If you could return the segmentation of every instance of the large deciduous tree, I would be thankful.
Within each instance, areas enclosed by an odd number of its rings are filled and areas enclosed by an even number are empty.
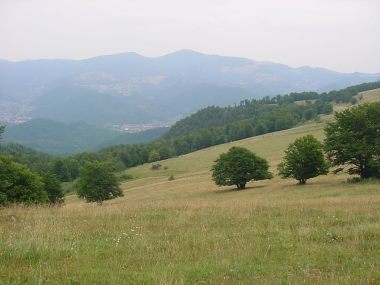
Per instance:
[[[306,184],[307,179],[309,179],[321,175],[327,174],[329,168],[323,154],[323,146],[316,138],[311,135],[307,135],[297,139],[292,143],[288,147],[285,151],[285,155],[282,163],[280,163],[278,167],[279,173],[283,178],[293,178],[299,181],[300,185]]]
[[[380,102],[366,104],[351,108],[335,114],[335,121],[327,125],[325,129],[326,136],[325,143],[325,150],[329,159],[333,166],[341,166],[335,172],[343,171],[346,166],[349,174],[357,174],[363,179],[373,177],[380,177]]]
[[[227,185],[236,185],[238,189],[245,189],[246,183],[252,180],[260,180],[273,178],[271,174],[268,170],[268,162],[247,149],[240,147],[232,147],[227,153],[223,153],[215,162],[212,168],[212,177],[216,184],[220,186]]]

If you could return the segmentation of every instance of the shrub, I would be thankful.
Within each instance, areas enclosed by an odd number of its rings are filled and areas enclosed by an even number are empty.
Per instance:
[[[157,163],[153,163],[151,166],[151,170],[157,170],[161,169],[162,165],[158,162]]]

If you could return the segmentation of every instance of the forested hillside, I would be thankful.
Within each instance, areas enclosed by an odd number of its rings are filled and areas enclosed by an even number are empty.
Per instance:
[[[17,125],[10,125],[5,129],[4,138],[4,142],[12,142],[24,145],[32,148],[36,150],[45,152],[54,155],[64,155],[82,152],[88,150],[94,150],[95,147],[121,135],[121,133],[117,131],[91,125],[78,123],[66,124],[45,119],[33,119],[33,120]]]
[[[116,161],[118,166],[130,167],[149,162],[165,159],[174,156],[184,154],[214,145],[275,131],[291,128],[301,122],[316,118],[321,114],[328,114],[332,112],[332,103],[348,103],[355,104],[357,100],[354,96],[363,91],[380,88],[380,81],[362,84],[339,90],[326,93],[305,92],[282,95],[271,98],[267,97],[260,100],[246,100],[237,105],[224,108],[216,107],[210,107],[199,111],[191,116],[180,121],[176,124],[160,139],[147,144],[141,144],[129,146],[114,146],[101,150],[96,154],[104,158],[108,157]]]
[[[168,131],[170,129],[167,127],[160,127],[162,128],[149,129],[149,130],[133,133],[127,133],[120,135],[117,137],[97,146],[96,149],[100,149],[115,145],[129,145],[142,143],[146,143],[158,139]]]
[[[167,128],[160,128],[134,133],[126,133],[108,128],[80,123],[75,123],[67,124],[45,119],[33,119],[30,121],[16,125],[10,125],[6,127],[3,137],[4,143],[15,143],[24,145],[33,149],[53,155],[70,155],[86,151],[94,151],[108,146],[120,144],[133,144],[149,142],[158,138],[167,131]]]
[[[356,104],[356,99],[352,97],[360,92],[380,88],[380,82],[366,83],[345,88],[338,91],[334,90],[327,93],[308,92],[292,93],[283,96],[279,95],[271,98],[269,96],[259,100],[246,100],[237,105],[224,108],[212,106],[201,110],[177,122],[166,135],[167,138],[180,136],[189,134],[201,129],[211,128],[223,126],[242,120],[258,118],[263,114],[273,111],[274,114],[281,113],[284,105],[306,100],[317,100],[316,105],[310,104],[310,102],[304,110],[307,114],[305,114],[306,119],[310,119],[316,113],[327,113],[331,112],[330,108],[325,102],[348,103]],[[269,131],[279,130],[274,123],[259,121],[255,123],[262,126]],[[286,124],[287,117],[282,114],[278,114],[277,119],[275,115],[266,118],[273,120],[279,119],[278,124]],[[291,110],[287,110],[288,115]]]
[[[49,169],[49,163],[52,159],[52,157],[45,153],[37,151],[19,144],[13,143],[7,144],[0,144],[0,155],[10,156],[15,162],[26,165],[33,171],[37,172],[41,172],[45,171]]]

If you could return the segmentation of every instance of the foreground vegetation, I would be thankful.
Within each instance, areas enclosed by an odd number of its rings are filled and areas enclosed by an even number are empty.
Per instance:
[[[299,187],[291,180],[283,180],[276,176],[273,180],[248,183],[245,191],[235,191],[234,186],[216,187],[211,180],[210,168],[216,158],[232,146],[243,146],[268,159],[274,174],[286,147],[298,137],[311,133],[319,139],[323,139],[323,123],[311,123],[297,128],[247,139],[218,146],[161,162],[167,169],[151,170],[150,164],[131,169],[126,172],[139,178],[124,184],[124,197],[106,202],[101,206],[85,203],[72,196],[67,197],[65,205],[57,208],[21,207],[8,208],[1,211],[0,260],[0,284],[203,284],[253,284],[305,283],[310,284],[375,284],[380,282],[380,258],[380,184],[375,181],[348,184],[346,174],[331,175],[310,179],[307,186]],[[174,175],[175,180],[168,181],[169,175]]]

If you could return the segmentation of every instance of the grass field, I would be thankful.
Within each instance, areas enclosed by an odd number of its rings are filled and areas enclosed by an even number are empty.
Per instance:
[[[161,162],[167,169],[152,171],[149,164],[127,170],[135,179],[123,184],[125,196],[105,203],[101,206],[85,203],[72,196],[67,197],[66,205],[59,208],[29,208],[17,207],[0,210],[0,284],[304,284],[380,284],[380,183],[374,181],[352,184],[346,182],[347,175],[328,175],[309,180],[307,186],[297,186],[295,180],[283,180],[276,176],[270,181],[250,182],[246,190],[237,191],[232,187],[218,187],[212,183],[209,169],[218,155],[233,146],[247,147],[268,160],[274,173],[286,146],[296,138],[309,133],[322,140],[325,120],[330,120],[331,116],[318,123],[311,123],[289,130],[247,139],[207,149]],[[168,181],[169,175],[174,175],[175,181]]]
[[[366,102],[375,102],[380,100],[380,89],[376,89],[368,91],[359,93],[356,97],[358,98],[356,99],[360,99],[360,97],[362,97],[362,99],[361,101]],[[360,96],[361,94],[362,96]],[[360,104],[360,100],[359,102]]]

